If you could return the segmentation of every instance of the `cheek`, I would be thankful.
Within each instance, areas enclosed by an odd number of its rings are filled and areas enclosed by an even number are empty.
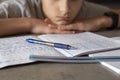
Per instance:
[[[55,25],[56,23],[56,16],[58,15],[58,11],[56,9],[52,8],[53,9],[45,9],[44,12],[45,17],[50,19]]]
[[[56,16],[54,15],[58,14],[57,8],[56,10],[54,7],[46,7],[45,9],[44,7],[43,13],[44,13],[46,17],[50,18]]]
[[[46,18],[49,18],[53,23],[56,19],[57,14],[56,16],[57,13],[55,11],[54,9],[54,11],[50,10],[46,13]]]

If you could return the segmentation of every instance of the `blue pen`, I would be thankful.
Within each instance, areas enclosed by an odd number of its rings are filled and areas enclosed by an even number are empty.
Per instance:
[[[67,50],[72,49],[73,49],[73,47],[67,44],[57,43],[50,42],[39,40],[34,39],[30,38],[29,38],[25,40],[27,41],[27,42],[36,44],[45,45],[46,45],[58,48],[65,49],[69,49]]]

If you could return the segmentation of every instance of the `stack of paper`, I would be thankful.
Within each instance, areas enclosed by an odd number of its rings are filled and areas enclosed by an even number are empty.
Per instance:
[[[28,57],[31,55],[48,56],[54,56],[54,57],[58,56],[65,57],[65,56],[70,57],[82,55],[86,54],[95,53],[95,52],[111,50],[118,49],[120,48],[120,43],[112,39],[102,36],[93,33],[87,32],[83,32],[85,33],[73,34],[57,34],[45,35],[41,35],[40,34],[39,39],[45,40],[51,42],[56,42],[61,43],[68,44],[76,48],[77,49],[72,50],[60,49],[56,49],[50,46],[35,44],[31,44],[27,42],[26,41],[27,38],[32,38],[36,39],[36,37],[32,36],[20,36],[16,37],[2,38],[0,40],[0,68],[13,65],[22,64],[34,62],[34,60],[32,60]]]
[[[120,62],[114,62],[110,61],[112,62],[100,62],[101,64],[116,72],[117,73],[119,73],[120,75]],[[92,57],[96,57],[107,56],[120,56],[120,50],[115,50],[113,51],[103,52],[101,53],[91,54],[88,56]],[[112,39],[120,40],[120,37],[115,37]],[[118,42],[120,42],[119,40]]]

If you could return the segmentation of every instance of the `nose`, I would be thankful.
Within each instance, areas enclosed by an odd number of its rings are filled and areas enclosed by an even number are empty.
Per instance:
[[[70,8],[69,3],[62,3],[60,6],[60,11],[62,15],[66,16],[70,15]]]

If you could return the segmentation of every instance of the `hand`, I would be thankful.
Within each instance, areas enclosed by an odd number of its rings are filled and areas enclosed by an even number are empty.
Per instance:
[[[48,20],[45,19],[44,21],[39,19],[33,19],[32,22],[32,27],[31,32],[37,34],[43,33],[44,34],[69,34],[73,33],[73,31],[69,31],[63,30],[58,29],[57,25],[53,24]]]
[[[72,23],[73,24],[66,25],[62,25],[58,26],[58,29],[63,30],[75,31],[77,33],[78,32],[91,31],[98,31],[99,30],[107,27],[106,23],[109,23],[105,21],[107,19],[104,17],[97,17],[95,18],[91,18],[78,20]]]

